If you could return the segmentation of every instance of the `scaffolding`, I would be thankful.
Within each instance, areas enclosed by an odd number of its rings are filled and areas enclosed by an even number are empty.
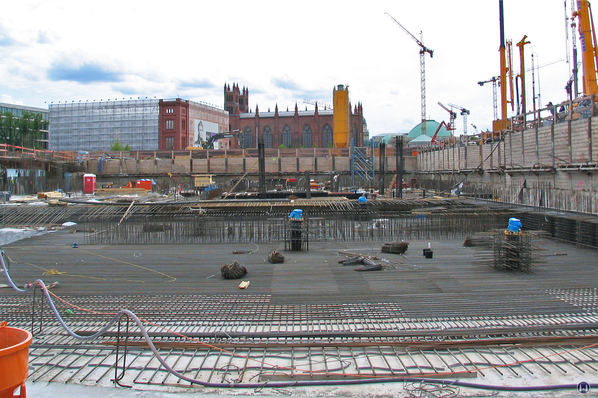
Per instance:
[[[132,150],[159,150],[159,99],[133,99],[117,101],[68,102],[50,105],[50,114],[49,149],[68,151],[91,150],[109,151],[112,144],[118,140],[124,145],[129,145]]]

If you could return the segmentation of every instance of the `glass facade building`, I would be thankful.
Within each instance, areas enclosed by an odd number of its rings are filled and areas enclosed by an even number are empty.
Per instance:
[[[158,99],[138,99],[136,100],[80,102],[49,104],[49,149],[59,151],[109,151],[112,145],[118,140],[123,146],[128,145],[133,150],[159,150],[159,120],[160,112]]]
[[[47,137],[48,137],[49,116],[49,112],[47,109],[4,103],[0,103],[0,117],[4,117],[5,112],[11,113],[15,117],[19,118],[23,117],[24,113],[38,114],[42,115],[41,116],[42,125],[40,130],[42,135],[40,140],[38,142],[39,148],[47,149],[48,143]]]
[[[47,122],[49,119],[49,114],[48,110],[42,108],[38,108],[26,106],[3,103],[0,103],[0,113],[9,112],[18,117],[22,117],[24,112],[28,112],[36,114],[42,114],[42,120]]]

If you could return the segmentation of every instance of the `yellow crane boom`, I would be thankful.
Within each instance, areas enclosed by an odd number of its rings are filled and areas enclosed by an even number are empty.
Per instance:
[[[577,0],[577,10],[576,15],[579,21],[579,31],[582,48],[583,82],[583,90],[585,95],[593,95],[598,94],[597,73],[597,67],[598,63],[596,38],[590,4],[587,0]]]

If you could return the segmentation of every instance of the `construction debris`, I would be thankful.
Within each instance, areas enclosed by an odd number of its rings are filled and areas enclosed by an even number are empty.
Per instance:
[[[363,255],[361,254],[344,251],[339,251],[339,254],[342,255],[353,257],[365,257],[374,260],[380,260],[382,259],[376,256]],[[342,262],[344,260],[342,260],[338,262]]]
[[[271,263],[283,263],[285,258],[279,251],[275,250],[271,252],[268,257],[268,261]]]
[[[238,286],[239,289],[247,289],[249,287],[250,283],[250,281],[242,281]]]
[[[351,265],[359,265],[364,264],[363,259],[364,261],[364,257],[362,256],[357,256],[348,258],[341,260],[338,262],[344,266]]]
[[[363,265],[355,269],[355,271],[373,271],[382,270],[384,266],[373,260],[379,258],[373,258],[369,256],[353,256],[338,262],[344,266],[351,265]]]
[[[64,197],[64,194],[61,192],[56,191],[53,191],[49,192],[38,192],[37,194],[37,198],[40,199],[59,199]]]
[[[396,241],[392,243],[383,243],[381,251],[383,252],[397,254],[404,254],[408,248],[409,244],[408,242],[400,242]]]
[[[469,247],[483,247],[490,248],[493,246],[495,233],[490,232],[484,232],[480,233],[476,233],[471,236],[467,236],[462,246]]]
[[[383,265],[379,264],[372,260],[367,258],[363,258],[362,260],[363,266],[354,269],[354,271],[364,272],[367,271],[378,271],[383,269]]]
[[[228,279],[238,279],[242,277],[247,274],[247,270],[245,266],[240,264],[236,261],[234,261],[230,264],[224,265],[221,268],[221,274],[223,278]]]

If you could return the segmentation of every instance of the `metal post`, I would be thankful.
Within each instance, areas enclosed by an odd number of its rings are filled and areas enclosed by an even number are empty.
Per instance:
[[[305,185],[306,195],[306,199],[311,199],[311,194],[310,175],[310,171],[308,170],[306,171],[305,172]]]
[[[265,147],[263,137],[258,139],[258,157],[259,179],[259,199],[266,199],[266,187],[265,154]]]
[[[385,194],[384,182],[385,172],[386,144],[382,142],[381,141],[379,148],[379,192],[380,196]]]
[[[399,198],[403,198],[403,183],[404,161],[403,147],[404,145],[404,136],[396,136],[395,148],[396,152],[396,168],[397,172],[396,183],[396,192],[395,197]]]

